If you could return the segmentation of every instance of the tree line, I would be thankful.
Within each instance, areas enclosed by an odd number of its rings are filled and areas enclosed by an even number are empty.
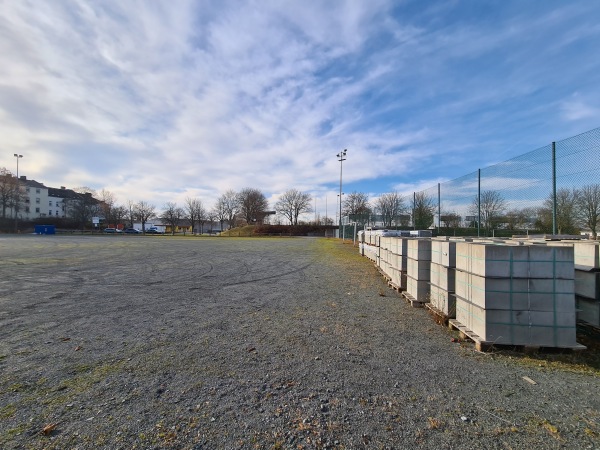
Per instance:
[[[64,201],[69,218],[83,228],[91,223],[93,217],[100,216],[109,224],[124,223],[131,228],[135,222],[141,223],[143,231],[151,218],[158,217],[170,226],[173,231],[184,222],[195,231],[197,226],[202,231],[206,223],[219,223],[222,231],[226,223],[229,229],[239,224],[260,224],[269,211],[269,204],[264,194],[258,189],[248,187],[239,191],[229,190],[220,195],[212,207],[207,206],[200,198],[187,197],[182,205],[169,201],[159,210],[151,202],[126,200],[125,204],[118,204],[114,194],[104,189],[98,192],[85,186],[71,190],[66,190]],[[356,192],[346,195],[342,202],[342,215],[362,225],[374,222],[372,215],[385,227],[414,227],[418,229],[426,229],[433,226],[438,207],[436,200],[423,191],[414,194],[412,198],[393,192],[383,194],[371,201],[366,193]],[[553,196],[549,195],[540,206],[509,209],[509,204],[498,190],[487,190],[474,197],[468,209],[472,219],[466,226],[476,228],[478,224],[487,235],[499,227],[511,230],[533,229],[551,234],[553,226]],[[562,188],[557,190],[556,225],[558,234],[574,234],[584,229],[590,230],[594,240],[597,236],[600,214],[600,184],[591,184],[578,188]],[[282,194],[274,205],[274,211],[290,225],[299,225],[299,217],[303,214],[312,212],[312,195],[297,189],[289,189]],[[7,210],[18,211],[27,198],[19,181],[9,170],[0,167],[0,205],[2,209],[2,218],[7,218]],[[446,228],[460,228],[463,224],[462,217],[455,212],[444,209],[440,216],[440,225]],[[326,216],[323,224],[333,224],[333,220]]]

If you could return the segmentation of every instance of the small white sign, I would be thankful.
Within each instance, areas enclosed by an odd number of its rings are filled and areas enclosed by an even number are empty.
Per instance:
[[[92,217],[92,220],[93,224],[97,224],[95,225],[99,224],[99,220],[100,221],[99,217]]]

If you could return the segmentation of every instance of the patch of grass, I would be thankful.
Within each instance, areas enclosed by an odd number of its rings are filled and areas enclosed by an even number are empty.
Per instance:
[[[4,444],[7,443],[13,439],[14,439],[14,437],[23,433],[27,430],[27,425],[25,424],[21,424],[16,427],[8,429],[1,434],[0,435],[0,444]]]
[[[16,406],[13,404],[9,404],[2,407],[0,407],[0,419],[7,419],[15,415],[16,410]]]

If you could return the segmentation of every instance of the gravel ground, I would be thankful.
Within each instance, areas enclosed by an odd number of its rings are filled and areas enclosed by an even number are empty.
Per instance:
[[[436,324],[424,309],[413,309],[381,280],[372,264],[351,246],[335,240],[299,238],[283,239],[182,238],[165,236],[17,236],[0,238],[0,449],[110,449],[427,448],[446,449],[600,448],[600,371],[588,355],[526,355],[504,351],[481,355],[472,344],[451,342],[458,334]]]

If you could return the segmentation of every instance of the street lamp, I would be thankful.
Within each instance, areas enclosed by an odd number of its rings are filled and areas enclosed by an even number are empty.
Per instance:
[[[15,199],[15,232],[18,232],[18,211],[20,196],[20,191],[19,170],[19,161],[23,156],[16,153],[14,153],[14,157],[16,158],[17,164],[17,170],[16,174],[17,182],[17,190],[16,194],[17,196]]]
[[[339,196],[340,200],[339,205],[339,231],[341,234],[342,228],[342,177],[342,173],[343,161],[346,160],[347,149],[344,149],[344,150],[336,155],[338,159],[339,162],[340,160],[340,192]]]
[[[22,156],[24,155],[20,155],[15,153],[14,156],[16,159],[17,157],[17,179],[19,179],[19,159],[24,157]]]

